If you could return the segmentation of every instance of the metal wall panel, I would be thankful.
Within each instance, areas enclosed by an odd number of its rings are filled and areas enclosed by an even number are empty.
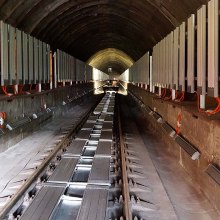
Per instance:
[[[206,93],[206,7],[204,4],[201,9],[198,10],[197,15],[197,87],[197,92],[200,94],[205,95]]]
[[[172,31],[169,36],[169,88],[172,88],[173,82],[173,74],[174,76],[173,72],[174,58],[173,60],[174,50],[174,46],[173,42],[174,38],[174,32]]]
[[[23,62],[23,67],[22,82],[24,84],[28,83],[28,35],[26,33],[22,32],[22,48],[23,54],[22,58]]]
[[[10,85],[15,84],[19,84],[17,83],[16,68],[16,41],[15,28],[11,26],[7,27],[9,28],[9,82],[8,82]]]
[[[59,50],[57,50],[56,54],[57,66],[56,70],[57,68],[57,82],[60,82],[61,80],[61,51]]]
[[[177,27],[174,31],[174,35],[173,52],[173,83],[172,88],[176,90],[178,89],[179,85],[179,27]]]
[[[63,72],[62,70],[63,74],[62,81],[65,82],[66,80],[66,53],[63,52],[62,60],[63,64],[62,66],[63,68]]]
[[[9,72],[8,59],[8,25],[1,21],[1,84],[2,86],[6,84],[7,86],[9,77],[8,76]]]
[[[169,36],[167,36],[164,40],[164,66],[165,74],[161,73],[164,75],[165,79],[164,80],[164,85],[162,86],[167,88],[169,84],[169,65],[168,67],[169,61]]]
[[[155,86],[156,84],[156,78],[158,70],[158,57],[160,56],[157,56],[157,52],[158,44],[154,46],[153,49],[152,58],[153,56],[152,61],[152,76],[151,74],[152,79],[151,77],[152,82],[152,86]]]
[[[67,55],[68,54],[64,53],[64,80],[66,83],[67,79]]]
[[[150,92],[153,92],[153,81],[152,77],[153,71],[153,56],[150,56],[149,63],[149,75],[150,79],[149,77],[150,87]]]
[[[77,59],[76,60],[76,80],[79,81],[83,81],[84,79],[85,65],[85,63]]]
[[[38,69],[39,73],[39,77],[38,75],[39,79],[39,83],[42,83],[43,75],[43,42],[39,40],[39,45],[38,43],[39,49],[39,71]]]
[[[50,45],[46,44],[46,56],[47,62],[46,71],[45,82],[47,83],[51,83],[52,81],[52,72],[51,74],[52,68],[52,55],[50,49]]]
[[[54,87],[57,88],[58,74],[57,76],[58,68],[57,62],[58,64],[57,53],[59,52],[56,51],[53,56],[54,60],[54,68],[53,66],[54,70]]]
[[[42,60],[43,64],[42,77],[42,83],[45,83],[46,82],[47,68],[48,64],[46,63],[48,63],[47,54],[47,47],[46,43],[43,42],[42,45]]]
[[[34,40],[32,36],[29,36],[28,39],[28,56],[29,64],[28,62],[29,68],[28,67],[29,76],[29,83],[32,83],[30,84],[34,83]]]
[[[219,36],[218,38],[219,30],[219,5],[218,0],[212,0],[208,2],[208,95],[216,97],[220,96],[219,95],[219,72],[218,74],[219,68],[219,64],[218,66],[219,58]]]
[[[142,57],[141,58],[137,63],[138,73],[137,72],[138,76],[138,82],[141,82],[145,84],[149,84],[149,52],[147,53]]]
[[[16,29],[16,67],[18,84],[22,83],[22,79],[23,65],[22,59],[23,55],[22,48],[22,32],[20,30]]]
[[[71,72],[70,79],[73,81],[75,81],[75,62],[74,57],[71,57]]]
[[[39,41],[38,39],[34,38],[34,82],[35,84],[39,82],[39,49],[38,45]]]
[[[91,66],[87,64],[86,67],[86,80],[88,81],[92,80],[92,67]]]
[[[186,53],[185,44],[185,22],[183,22],[180,26],[180,37],[179,54],[179,90],[184,91],[185,91],[185,51]]]
[[[194,93],[195,89],[194,82],[195,84],[194,78],[195,80],[195,15],[190,15],[192,16],[188,19],[187,28],[188,32],[187,45],[187,91],[191,93]]]

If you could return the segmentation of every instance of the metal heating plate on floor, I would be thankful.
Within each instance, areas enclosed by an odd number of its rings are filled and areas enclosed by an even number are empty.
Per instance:
[[[78,215],[77,220],[105,220],[107,217],[107,211],[108,197],[108,189],[104,187],[93,185],[87,185],[83,198],[82,204],[79,211]]]
[[[72,176],[73,171],[78,161],[78,158],[62,158],[59,164],[53,173],[50,177],[48,181],[48,183],[52,182],[61,183],[65,183],[69,182]]]
[[[76,140],[87,140],[91,137],[90,136],[91,131],[89,130],[81,130],[76,136]]]
[[[95,156],[98,157],[111,157],[111,147],[112,143],[110,142],[103,141],[99,141],[98,144]]]
[[[63,157],[79,156],[80,156],[84,146],[85,146],[86,142],[86,140],[74,140],[68,148],[66,152],[64,153]]]
[[[28,208],[24,213],[20,219],[21,220],[44,220],[49,219],[55,207],[61,196],[64,192],[65,191],[65,187],[43,186],[41,190],[39,192],[36,197]]]
[[[110,171],[110,158],[96,157],[94,157],[92,168],[89,176],[88,183],[88,184],[105,185],[110,185],[110,179],[109,175]]]

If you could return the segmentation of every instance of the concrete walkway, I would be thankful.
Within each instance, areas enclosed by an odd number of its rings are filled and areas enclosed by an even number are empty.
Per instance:
[[[130,120],[136,123],[136,127],[141,136],[145,146],[145,149],[143,149],[142,156],[147,151],[154,165],[169,199],[179,220],[220,220],[220,214],[211,204],[204,194],[199,190],[199,186],[192,183],[190,176],[186,172],[183,167],[181,167],[173,156],[169,153],[165,144],[161,139],[156,136],[156,134],[149,130],[148,125],[141,112],[137,110],[134,106],[130,106],[128,105],[126,109],[130,109],[132,113],[129,117],[131,118],[126,118],[126,122]],[[146,181],[146,183],[142,183],[147,185],[150,181]],[[125,100],[124,102],[125,106],[126,104]],[[147,158],[146,161],[147,164]]]

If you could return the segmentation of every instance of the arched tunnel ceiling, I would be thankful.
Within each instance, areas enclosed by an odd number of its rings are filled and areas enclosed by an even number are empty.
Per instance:
[[[101,50],[108,48],[115,48],[123,51],[133,59],[137,60],[148,50],[163,37],[172,30],[204,3],[208,0],[15,0],[0,0],[0,18],[6,22],[52,45],[53,47],[61,49],[84,61],[88,60],[92,55]]]
[[[133,65],[134,61],[127,55],[123,52],[119,50],[113,48],[109,48],[100,51],[96,53],[88,60],[88,64],[106,73],[108,73],[108,68],[112,68],[112,72],[115,74],[120,74]]]

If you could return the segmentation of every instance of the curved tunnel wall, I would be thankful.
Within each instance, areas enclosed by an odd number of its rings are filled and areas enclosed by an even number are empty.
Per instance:
[[[73,0],[69,1],[63,0],[20,0],[16,1],[10,0],[2,0],[0,3],[0,18],[14,27],[16,27],[49,44],[54,48],[58,48],[84,61],[88,60],[90,57],[99,51],[108,48],[115,48],[124,52],[134,60],[138,60],[147,50],[151,50],[153,46],[191,14],[207,0],[184,0],[168,1],[134,0],[130,1],[120,0],[116,1],[96,0],[85,0],[77,1]]]

